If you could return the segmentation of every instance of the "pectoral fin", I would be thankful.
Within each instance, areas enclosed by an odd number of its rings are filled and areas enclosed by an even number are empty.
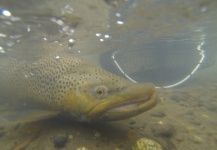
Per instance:
[[[4,113],[1,115],[0,116],[2,121],[1,121],[0,125],[3,124],[16,124],[23,123],[32,122],[45,119],[52,118],[57,116],[61,113],[59,111],[47,110],[40,110],[35,109],[31,110],[21,110],[15,111]]]

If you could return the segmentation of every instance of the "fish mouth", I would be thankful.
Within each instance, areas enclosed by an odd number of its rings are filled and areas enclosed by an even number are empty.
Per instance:
[[[148,101],[149,99],[149,97],[145,97],[147,98],[143,98],[138,100],[132,100],[118,104],[112,106],[106,111],[121,111],[123,109],[127,109],[135,107],[140,105]]]
[[[105,121],[113,121],[126,119],[140,114],[156,106],[158,100],[158,96],[156,92],[155,87],[151,86],[150,89],[143,94],[142,98],[135,97],[135,94],[124,100],[108,104],[105,102],[105,105],[101,104],[97,105],[96,110],[94,108],[90,113],[90,117],[91,117],[90,121],[92,122]],[[101,111],[96,112],[98,107],[103,107],[105,108]],[[138,94],[142,94],[140,93],[135,93]],[[91,115],[94,114],[96,115]]]

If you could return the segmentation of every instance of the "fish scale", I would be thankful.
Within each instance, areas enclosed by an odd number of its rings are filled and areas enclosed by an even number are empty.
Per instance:
[[[0,79],[1,87],[5,86],[6,84],[6,89],[10,89],[15,92],[23,93],[23,91],[24,91],[28,92],[24,94],[30,94],[30,95],[34,94],[36,97],[40,97],[40,99],[47,100],[49,100],[51,96],[52,91],[50,90],[54,90],[56,86],[55,87],[56,82],[60,77],[61,75],[71,73],[76,67],[87,64],[86,63],[86,62],[80,60],[73,57],[68,58],[64,57],[57,59],[54,57],[50,57],[52,58],[43,59],[34,63],[30,64],[28,64],[24,62],[18,62],[15,60],[8,60],[1,63],[3,64],[4,62],[4,66],[1,65],[1,75]],[[61,84],[63,87],[64,82],[60,83],[59,81],[58,85],[57,85],[59,89],[54,92],[59,92],[61,91],[60,86]],[[71,65],[71,68],[67,67]]]
[[[125,79],[104,70],[104,69],[94,66],[82,59],[72,56],[63,55],[56,57],[47,57],[32,63],[28,63],[24,61],[20,62],[10,59],[2,59],[0,65],[0,71],[1,75],[0,80],[0,85],[1,89],[8,99],[13,96],[18,100],[27,100],[39,103],[47,106],[52,110],[64,111],[72,117],[82,121],[99,120],[103,120],[107,121],[112,120],[116,120],[128,118],[136,115],[151,108],[156,105],[157,98],[154,86],[151,84],[135,84]],[[122,103],[124,108],[116,109],[111,109],[117,105],[122,107]],[[130,106],[137,106],[132,104],[135,102],[138,106],[138,108]],[[144,103],[141,103],[141,99],[144,99]]]

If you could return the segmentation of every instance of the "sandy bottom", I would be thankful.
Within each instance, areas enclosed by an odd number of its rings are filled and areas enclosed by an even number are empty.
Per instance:
[[[158,91],[160,98],[159,103],[156,107],[149,111],[136,117],[127,120],[100,124],[84,124],[66,121],[58,118],[31,123],[20,126],[8,127],[0,127],[0,148],[6,150],[19,150],[23,149],[30,150],[57,150],[55,149],[71,150],[130,150],[140,138],[145,137],[155,140],[162,145],[165,150],[196,150],[194,149],[201,150],[207,149],[212,150],[217,150],[217,132],[216,128],[217,124],[216,116],[217,112],[217,84],[216,80],[212,80],[210,76],[216,76],[212,73],[201,80],[200,75],[194,78],[187,84],[177,88],[171,89],[159,89]],[[58,136],[65,136],[68,140],[62,148],[55,147],[54,142],[54,138]],[[201,72],[202,76],[210,70],[208,70]]]

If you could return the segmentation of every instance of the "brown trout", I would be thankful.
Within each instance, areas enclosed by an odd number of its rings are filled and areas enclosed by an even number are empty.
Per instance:
[[[103,69],[90,64],[84,60],[73,56],[67,56],[60,56],[45,58],[32,63],[20,62],[8,58],[7,60],[1,60],[0,67],[0,92],[8,98],[12,95],[16,97],[17,101],[24,100],[27,102],[36,102],[52,111],[56,111],[55,115],[67,115],[79,121],[95,122],[96,121],[112,121],[126,119],[142,113],[154,107],[157,103],[157,94],[154,85],[150,83],[141,84],[137,84],[106,71]],[[41,119],[39,114],[38,118],[37,120]]]

